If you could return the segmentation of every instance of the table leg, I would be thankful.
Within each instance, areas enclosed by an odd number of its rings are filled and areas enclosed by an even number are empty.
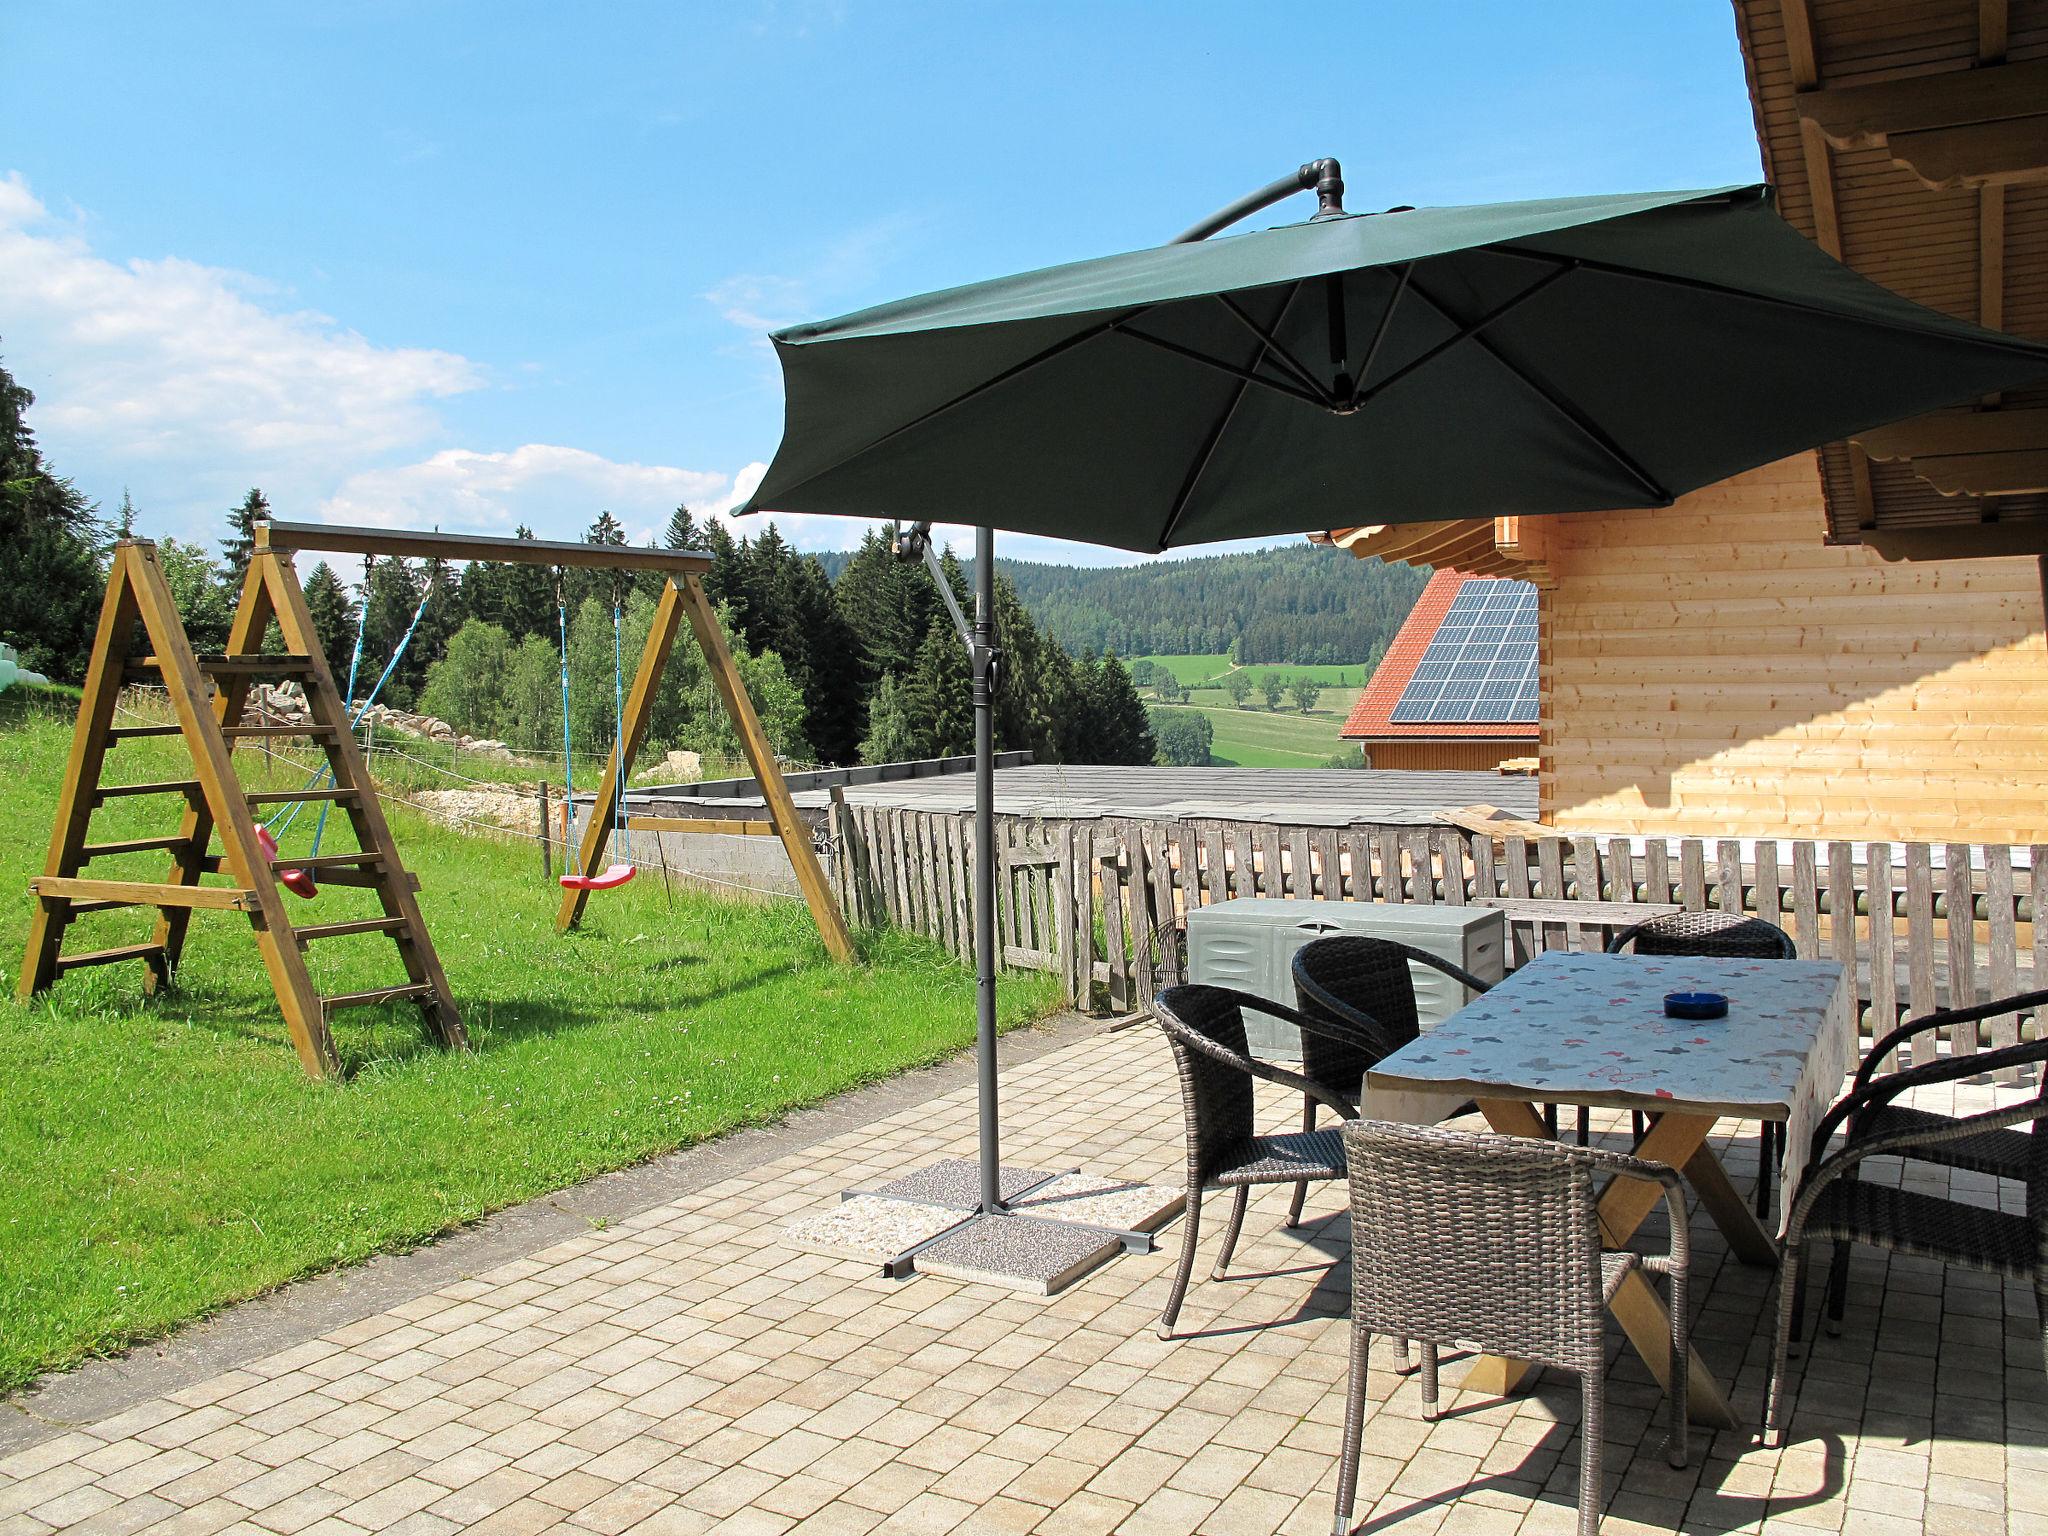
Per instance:
[[[1609,1306],[1659,1383],[1670,1390],[1670,1317],[1664,1302],[1638,1272],[1625,1279]],[[1663,1201],[1661,1188],[1640,1179],[1615,1179],[1599,1204],[1603,1239],[1616,1248],[1627,1242],[1648,1213]],[[1661,1116],[1638,1149],[1638,1155],[1684,1167],[1706,1150],[1705,1139],[1715,1117],[1669,1113]],[[1719,1385],[1694,1348],[1689,1354],[1689,1415],[1694,1422],[1717,1428],[1732,1428],[1736,1422]],[[1460,1389],[1503,1397],[1521,1388],[1534,1372],[1529,1362],[1484,1355],[1468,1370]],[[1481,1099],[1478,1106],[1492,1128],[1502,1134],[1543,1137],[1543,1121],[1532,1103]]]
[[[1776,1267],[1781,1259],[1776,1241],[1756,1219],[1750,1207],[1734,1187],[1718,1157],[1703,1143],[1681,1169],[1701,1200],[1702,1205],[1729,1242],[1731,1252],[1742,1263],[1755,1267]]]

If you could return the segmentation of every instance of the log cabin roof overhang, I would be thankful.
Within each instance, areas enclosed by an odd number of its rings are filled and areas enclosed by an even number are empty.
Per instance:
[[[1862,274],[1936,310],[2031,338],[2048,338],[2048,0],[1733,0],[1766,174],[1778,189],[1780,212],[1800,231]],[[1826,446],[1819,452],[1830,543],[1862,543],[1893,559],[2048,553],[2048,389],[1992,397]]]

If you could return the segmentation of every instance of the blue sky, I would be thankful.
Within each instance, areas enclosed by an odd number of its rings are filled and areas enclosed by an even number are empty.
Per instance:
[[[644,533],[679,500],[714,510],[747,489],[779,439],[781,392],[765,329],[948,284],[1160,242],[1206,212],[1318,155],[1342,158],[1352,209],[1722,184],[1761,174],[1730,9],[1725,3],[1369,5],[913,3],[109,5],[0,0],[0,357],[39,398],[32,420],[54,465],[110,509],[130,487],[147,533],[208,536],[248,485],[262,485],[281,515],[485,530],[525,522],[570,537],[604,506]],[[784,525],[802,548],[852,543],[860,526],[806,518]],[[1108,553],[1007,538],[1016,557],[1108,559]],[[1307,196],[1264,220],[1306,217]]]

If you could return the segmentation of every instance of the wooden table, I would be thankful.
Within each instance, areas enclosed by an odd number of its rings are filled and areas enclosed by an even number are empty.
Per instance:
[[[1834,1099],[1856,1055],[1852,1001],[1842,966],[1833,962],[1718,960],[1554,952],[1542,955],[1431,1031],[1384,1059],[1368,1073],[1361,1111],[1368,1118],[1431,1124],[1470,1099],[1498,1133],[1541,1137],[1547,1135],[1537,1104],[1555,1103],[1638,1110],[1658,1117],[1637,1149],[1638,1155],[1680,1168],[1737,1256],[1748,1263],[1775,1264],[1777,1244],[1758,1224],[1707,1142],[1720,1117],[1787,1123],[1783,1208],[1788,1209],[1813,1126]],[[1610,1308],[1661,1384],[1670,1385],[1669,1314],[1654,1288],[1636,1271],[1616,1294]],[[1611,1248],[1623,1247],[1662,1198],[1657,1185],[1616,1178],[1599,1201],[1603,1238]],[[1721,1387],[1695,1355],[1690,1364],[1690,1409],[1694,1421],[1720,1428],[1734,1423]],[[1727,1018],[1703,1023],[1664,1016],[1663,996],[1680,990],[1721,992],[1731,1000]],[[1533,1372],[1529,1363],[1483,1356],[1461,1385],[1500,1395],[1517,1390]]]

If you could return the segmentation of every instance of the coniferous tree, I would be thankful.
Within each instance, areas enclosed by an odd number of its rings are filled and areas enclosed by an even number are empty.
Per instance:
[[[668,521],[662,539],[663,546],[671,550],[698,550],[706,548],[704,530],[699,528],[687,506],[679,504]]]
[[[332,568],[324,559],[314,565],[305,582],[303,589],[312,623],[337,689],[346,689],[354,639],[357,607]]]
[[[0,581],[0,638],[18,649],[23,665],[63,681],[83,676],[96,621],[103,576],[99,555],[99,531],[91,505],[72,484],[48,471],[25,417],[35,397],[0,366],[0,548],[5,550],[7,577]]]
[[[117,509],[114,524],[116,537],[123,540],[133,538],[136,512],[128,487],[124,486],[120,505]]]
[[[419,614],[413,636],[389,686],[399,686],[406,698],[417,699],[432,663],[445,655],[450,640],[463,626],[466,618],[458,575],[446,561],[438,557],[427,560],[420,580],[427,602]]]
[[[364,620],[364,649],[355,702],[364,702],[389,664],[412,621],[423,590],[421,574],[408,562],[395,556],[376,560],[368,580],[367,614]],[[411,704],[411,696],[402,674],[403,663],[379,697],[379,702],[403,708]]]
[[[253,551],[255,523],[272,515],[269,503],[260,488],[252,488],[240,503],[228,512],[229,535],[220,541],[223,581],[238,594]]]
[[[551,644],[556,642],[558,628],[554,572],[545,567],[514,564],[504,568],[505,574],[497,584],[496,595],[500,606],[498,613],[481,615],[499,623],[515,641],[531,636],[540,636]],[[519,525],[514,537],[530,541],[537,536],[529,526]]]

